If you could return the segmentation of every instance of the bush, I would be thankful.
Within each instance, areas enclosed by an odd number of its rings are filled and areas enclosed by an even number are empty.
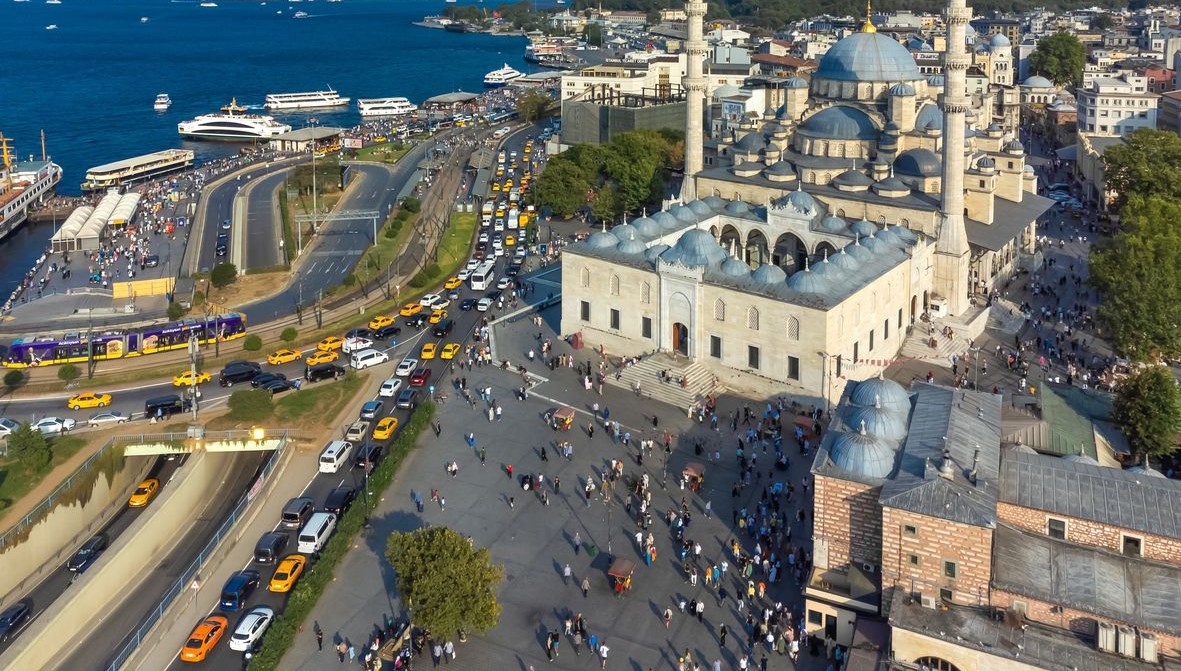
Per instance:
[[[289,346],[295,341],[298,336],[298,330],[294,327],[287,327],[280,333],[280,339]]]
[[[426,287],[430,280],[430,278],[426,276],[426,272],[421,272],[412,278],[409,283],[410,287],[418,289]]]
[[[66,364],[59,367],[57,375],[59,379],[65,382],[71,382],[77,379],[81,376],[81,370],[76,366],[72,364]]]
[[[3,382],[5,386],[11,390],[19,386],[25,382],[25,373],[20,370],[10,370],[4,375]]]
[[[261,337],[256,334],[249,334],[244,340],[243,346],[245,350],[254,352],[261,350],[263,345]]]
[[[237,273],[237,267],[230,263],[219,263],[211,270],[210,280],[213,286],[217,288],[222,288],[231,284],[236,281]]]
[[[419,198],[410,196],[404,199],[401,206],[405,210],[412,213],[418,213],[421,209],[421,202]]]
[[[254,389],[233,392],[228,399],[228,406],[230,410],[229,417],[234,420],[249,422],[260,422],[272,416],[273,410],[272,394],[268,390]]]
[[[354,273],[350,273],[342,278],[342,284],[347,287],[352,287],[357,283],[357,279]]]
[[[192,305],[195,307],[202,305],[205,301],[205,296],[204,292],[200,291],[195,291],[193,295],[192,301]]]
[[[184,310],[179,303],[174,302],[170,302],[167,309],[167,316],[170,321],[175,321],[180,319],[184,315]]]
[[[395,215],[394,220],[398,222],[404,222],[409,220],[411,214],[408,210],[402,209]]]
[[[395,239],[400,232],[401,225],[396,221],[392,221],[385,227],[384,236],[388,239]]]
[[[32,473],[39,473],[49,469],[52,459],[52,454],[47,437],[28,423],[23,423],[8,436],[7,443],[9,453],[28,471]]]
[[[352,547],[355,538],[364,525],[369,512],[364,504],[364,499],[360,499],[340,518],[336,531],[329,539],[320,557],[295,585],[284,611],[276,617],[267,631],[267,644],[253,656],[250,665],[251,671],[270,671],[278,669],[284,655],[292,645],[302,626],[322,594],[334,580],[334,570]],[[391,445],[389,454],[370,474],[369,485],[376,494],[369,499],[370,507],[375,506],[384,491],[391,483],[401,463],[414,447],[421,432],[429,427],[435,408],[434,404],[428,401],[418,406]]]

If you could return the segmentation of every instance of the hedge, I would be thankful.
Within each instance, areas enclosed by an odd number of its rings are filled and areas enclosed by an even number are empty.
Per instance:
[[[337,529],[325,546],[318,561],[299,580],[290,594],[287,604],[268,629],[262,649],[255,653],[249,663],[248,669],[269,671],[278,669],[283,657],[291,647],[302,626],[323,593],[332,583],[335,569],[352,547],[355,537],[362,530],[367,513],[362,496],[338,521]],[[390,453],[369,475],[369,487],[377,494],[369,499],[371,509],[381,499],[380,495],[391,483],[402,461],[414,447],[420,433],[429,428],[435,409],[434,403],[428,401],[419,405],[390,446]]]

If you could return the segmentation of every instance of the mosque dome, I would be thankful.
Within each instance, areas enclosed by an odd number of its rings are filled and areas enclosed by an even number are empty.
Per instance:
[[[819,229],[826,232],[844,234],[848,232],[848,226],[846,221],[835,214],[829,214],[822,219],[818,225]]]
[[[809,194],[801,189],[789,192],[789,193],[774,200],[773,204],[780,207],[792,207],[796,212],[810,216],[814,215],[818,210],[818,206],[814,198]]]
[[[749,275],[751,271],[750,267],[742,261],[734,257],[728,257],[721,265],[720,269],[723,274],[730,277],[744,277]]]
[[[606,249],[613,248],[618,245],[619,239],[612,232],[606,231],[598,231],[587,238],[586,242],[587,246],[593,249]]]
[[[854,108],[842,105],[827,108],[811,116],[801,124],[800,129],[809,135],[823,138],[849,140],[872,140],[877,138],[880,132],[869,117],[863,112]]]
[[[1138,465],[1126,469],[1128,472],[1142,474],[1150,477],[1167,478],[1164,474],[1154,468]]]
[[[843,247],[839,252],[829,257],[829,262],[840,269],[852,272],[857,270],[861,265],[859,261],[845,251]]]
[[[901,132],[901,128],[897,122],[892,120],[887,122],[883,130],[885,133],[894,134],[898,134]]]
[[[878,233],[865,237],[860,240],[861,245],[873,253],[877,254],[885,252],[890,249],[890,239],[882,236],[883,231],[879,231]]]
[[[751,274],[751,280],[756,283],[763,285],[775,285],[783,283],[787,276],[784,270],[778,266],[773,264],[764,264],[755,269]]]
[[[709,232],[701,229],[691,229],[682,235],[672,250],[678,252],[679,261],[684,264],[694,266],[706,266],[721,262],[727,258],[727,254],[717,243]]]
[[[910,244],[917,242],[918,238],[915,232],[905,226],[895,226],[887,229],[882,232],[896,235],[902,242]]]
[[[827,280],[819,274],[810,270],[810,267],[795,273],[788,278],[786,283],[789,288],[800,293],[811,294],[822,294],[826,293],[830,290],[830,286]]]
[[[762,131],[763,133],[768,135],[783,134],[788,132],[787,128],[780,124],[775,122],[769,122],[763,126]],[[769,147],[769,149],[777,149],[774,147]]]
[[[898,231],[904,227],[896,226],[889,226],[888,224],[879,230],[872,236],[874,240],[889,244],[898,244],[901,240]]]
[[[841,40],[831,47],[821,59],[815,77],[830,80],[864,82],[891,82],[920,80],[922,76],[912,56],[900,43],[885,34],[873,32],[858,32]]]
[[[784,88],[793,89],[805,89],[809,88],[809,83],[807,79],[797,76],[793,76],[784,81],[783,86]]]
[[[1022,82],[1021,86],[1033,88],[1053,88],[1054,86],[1050,80],[1040,75],[1033,75]]]
[[[644,253],[646,260],[654,263],[660,255],[671,248],[669,245],[661,243],[648,248]]]
[[[712,208],[702,200],[698,199],[688,203],[687,207],[700,217],[707,217],[713,214]]]
[[[615,249],[623,254],[640,256],[647,250],[647,246],[638,235],[633,235],[622,240]]]
[[[1014,139],[1006,144],[1004,148],[1006,152],[1017,153],[1024,153],[1024,147],[1022,143],[1018,140]]]
[[[836,177],[832,182],[839,187],[866,188],[872,185],[873,180],[865,174],[855,169],[849,169]]]
[[[791,162],[780,160],[762,170],[762,174],[772,181],[789,181],[797,177],[795,167]]]
[[[814,264],[814,267],[810,267],[810,271],[813,275],[817,275],[827,280],[832,281],[845,276],[839,268],[829,261],[829,257],[826,253],[821,261]]]
[[[750,207],[746,202],[739,200],[734,200],[725,205],[724,210],[727,214],[735,215],[739,215],[747,213],[750,211]]]
[[[861,242],[861,236],[858,236],[853,242],[846,245],[843,249],[846,253],[860,263],[866,262],[872,259],[874,253]]]
[[[993,35],[989,42],[989,46],[993,48],[1004,48],[1011,47],[1011,41],[1004,35],[999,33],[994,35]]]
[[[862,406],[850,405],[846,406],[843,419],[848,426],[864,426],[867,434],[895,444],[906,438],[907,430],[906,414],[895,410],[889,410],[882,408],[880,403],[875,402],[874,406]]]
[[[741,89],[737,86],[729,84],[725,84],[717,87],[709,95],[716,101],[722,98],[729,97],[740,93]]]
[[[936,104],[930,103],[923,106],[920,110],[915,119],[915,128],[921,130],[932,124],[937,128],[942,129],[943,125],[943,114]]]
[[[977,169],[982,170],[995,170],[995,160],[990,157],[986,156],[977,161]]]
[[[792,116],[789,112],[786,104],[779,107],[776,111],[775,115],[775,119],[780,120],[788,120],[792,118]]]
[[[876,234],[879,231],[876,225],[864,218],[850,225],[850,231],[856,235],[859,235],[865,237]]]
[[[1100,465],[1098,461],[1092,457],[1080,454],[1071,454],[1061,457],[1062,460],[1074,463],[1096,466]]]
[[[856,386],[850,395],[849,401],[857,406],[874,407],[878,405],[890,410],[899,410],[904,408],[909,412],[910,397],[907,391],[902,385],[895,381],[886,379],[879,374],[879,376],[858,382]]]
[[[681,227],[681,223],[673,215],[666,211],[661,211],[652,215],[651,219],[659,224],[664,231],[674,230]]]
[[[939,159],[931,150],[924,148],[915,148],[904,152],[896,158],[893,164],[897,174],[924,178],[938,176],[941,172],[941,165]]]
[[[875,183],[874,188],[879,194],[887,196],[902,196],[909,195],[911,189],[903,182],[895,177],[889,177]]]
[[[945,77],[942,75],[932,75],[927,78],[928,86],[935,87],[943,87],[945,84]]]
[[[899,83],[891,87],[888,91],[888,95],[895,96],[912,96],[916,95],[914,87],[908,83]]]
[[[660,224],[650,218],[645,216],[636,219],[631,222],[631,226],[641,235],[647,238],[659,237],[662,233]]]
[[[757,175],[764,170],[764,164],[753,161],[743,161],[730,167],[729,171],[737,176],[746,178],[753,177]]]
[[[633,225],[627,224],[622,224],[612,228],[611,233],[615,235],[618,240],[625,241],[634,237],[641,237],[638,230]]]
[[[708,196],[701,200],[715,211],[720,211],[727,205],[727,201],[717,196]]]
[[[737,140],[734,146],[735,151],[747,153],[756,153],[766,149],[767,145],[766,141],[762,134],[754,131],[747,133]]]
[[[836,433],[829,449],[830,456],[836,465],[848,472],[875,479],[884,479],[892,472],[897,452],[881,439],[869,434],[863,425],[858,433],[841,431]]]
[[[698,215],[691,209],[683,205],[675,205],[667,211],[676,218],[679,222],[686,223],[696,223],[698,220]]]

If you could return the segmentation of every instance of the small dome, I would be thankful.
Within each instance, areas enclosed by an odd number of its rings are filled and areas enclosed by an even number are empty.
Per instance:
[[[717,243],[709,232],[701,229],[692,229],[684,233],[677,242],[674,250],[679,253],[678,258],[681,263],[692,266],[707,266],[722,262],[728,255]]]
[[[861,243],[861,236],[857,236],[853,242],[846,245],[843,249],[846,253],[860,263],[864,263],[872,259],[873,254],[866,246]]]
[[[632,221],[631,225],[638,233],[646,238],[651,238],[660,236],[662,231],[659,223],[648,217],[641,217]]]
[[[1033,88],[1053,88],[1054,84],[1048,79],[1039,75],[1033,75],[1022,82],[1021,86]]]
[[[683,205],[675,205],[667,211],[676,218],[679,222],[691,224],[698,222],[698,215],[691,209]]]
[[[765,134],[769,134],[771,135],[784,133],[788,132],[787,128],[775,122],[769,122],[763,126],[762,131]],[[778,149],[772,146],[768,150],[776,150]]]
[[[729,168],[730,172],[740,177],[754,177],[764,170],[764,164],[752,161],[743,161],[734,165]]]
[[[616,247],[620,241],[612,232],[606,231],[598,231],[587,238],[586,242],[587,246],[593,249],[607,249]]]
[[[890,240],[882,236],[883,231],[880,231],[876,234],[865,237],[860,240],[862,246],[875,254],[883,253],[889,251],[891,245]]]
[[[896,226],[894,227],[890,227],[882,233],[895,234],[901,242],[911,244],[917,242],[918,238],[917,234],[909,228],[905,226]]]
[[[867,434],[896,444],[904,439],[907,434],[906,414],[902,412],[887,410],[881,407],[879,402],[872,406],[862,406],[850,405],[846,406],[843,418],[846,425],[859,427],[864,424]]]
[[[765,138],[760,133],[751,131],[747,133],[738,140],[734,146],[734,150],[746,153],[754,154],[766,149],[767,145]]]
[[[830,456],[836,465],[848,472],[875,479],[884,479],[892,472],[897,452],[881,439],[869,434],[863,425],[858,433],[840,431],[835,434],[829,450]]]
[[[1006,152],[1015,153],[1023,153],[1024,149],[1023,144],[1018,140],[1014,139],[1006,144],[1004,148]]]
[[[928,85],[934,87],[943,87],[945,84],[945,79],[943,75],[933,75],[927,78]]]
[[[895,96],[912,96],[916,95],[914,87],[908,83],[899,83],[891,87],[888,91],[888,95]]]
[[[1148,467],[1138,465],[1125,469],[1129,472],[1141,474],[1151,477],[1162,478],[1166,478],[1166,476],[1158,470]]]
[[[661,243],[648,248],[645,252],[644,255],[646,259],[651,262],[655,262],[658,257],[664,252],[671,248],[669,245]]]
[[[873,180],[863,173],[855,169],[849,169],[836,177],[832,182],[838,186],[855,187],[868,187],[873,184]]]
[[[863,112],[858,109],[842,105],[827,108],[809,117],[801,124],[800,129],[809,135],[822,138],[853,140],[872,140],[877,138],[880,132],[869,117]]]
[[[995,169],[995,160],[990,157],[986,156],[977,161],[977,168],[981,170],[991,170]]]
[[[647,251],[647,246],[639,236],[634,235],[621,241],[616,248],[619,253],[638,256],[643,254]]]
[[[893,177],[889,177],[878,182],[874,186],[875,190],[880,194],[890,196],[901,196],[910,194],[910,188],[903,182],[897,178]]]
[[[1002,128],[998,125],[994,123],[992,123],[985,129],[987,133],[1001,132]]]
[[[854,257],[850,255],[843,248],[837,253],[829,258],[829,262],[840,269],[852,272],[857,270],[861,264]]]
[[[893,164],[897,174],[926,178],[940,175],[941,165],[939,158],[930,150],[925,148],[915,148],[904,152],[896,158]]]
[[[790,120],[792,115],[789,112],[786,103],[777,109],[775,115],[775,119],[783,121]]]
[[[809,84],[808,80],[798,76],[794,76],[789,78],[783,82],[783,87],[790,89],[805,89],[809,88]]]
[[[993,48],[1011,47],[1011,41],[1004,35],[1000,33],[993,35],[989,42],[989,46]]]
[[[867,237],[875,234],[878,232],[878,228],[871,222],[864,218],[863,218],[850,225],[850,232],[863,237]]]
[[[750,211],[750,207],[746,202],[739,200],[729,202],[725,207],[724,211],[729,214],[734,215],[739,215],[747,213]]]
[[[755,269],[751,275],[751,280],[756,283],[764,285],[775,285],[783,283],[787,276],[784,270],[777,265],[769,264],[764,264]]]
[[[750,275],[751,271],[750,267],[742,261],[734,257],[730,257],[723,262],[720,269],[724,275],[732,277],[744,277]]]
[[[896,122],[891,120],[885,126],[883,130],[885,133],[896,134],[901,133],[901,127]]]
[[[688,203],[687,207],[700,217],[707,217],[713,214],[712,208],[702,200],[698,199]]]
[[[799,271],[788,277],[786,283],[789,288],[800,293],[811,294],[824,294],[830,291],[830,286],[826,279],[816,272],[812,272],[809,268],[805,268],[803,271]]]
[[[817,203],[811,195],[799,188],[798,189],[776,199],[772,201],[773,205],[783,208],[793,208],[796,212],[810,216],[815,215],[818,210]]]
[[[782,177],[786,176],[795,177],[796,173],[794,165],[790,162],[781,160],[774,163],[762,170],[764,175],[769,176]]]
[[[717,196],[709,196],[702,199],[709,207],[716,211],[721,211],[727,205],[727,201]]]
[[[851,403],[861,406],[872,407],[879,405],[891,411],[905,409],[909,412],[910,397],[907,391],[902,385],[892,380],[885,379],[880,374],[876,377],[858,382],[851,394],[849,399]]]
[[[847,222],[842,218],[834,214],[829,214],[822,219],[818,225],[819,229],[826,232],[841,234],[847,233],[848,229]]]
[[[936,128],[942,129],[943,125],[943,114],[936,104],[926,104],[920,110],[916,116],[915,123],[915,128],[923,130],[930,126]]]
[[[1097,466],[1100,465],[1098,461],[1092,457],[1080,454],[1071,454],[1061,457],[1062,460],[1074,463]]]
[[[615,235],[618,240],[623,241],[638,237],[642,237],[638,230],[633,226],[629,224],[622,224],[616,226],[611,229],[611,233]]]
[[[844,276],[844,273],[830,261],[826,252],[821,261],[810,267],[811,273],[830,281]]]
[[[666,233],[671,230],[675,230],[681,227],[680,223],[673,215],[666,211],[660,211],[651,216],[652,220],[657,222]]]
[[[715,101],[738,94],[742,90],[737,86],[728,84],[719,86],[712,91],[710,95]]]
[[[838,41],[821,57],[819,66],[814,76],[820,79],[857,82],[891,82],[920,80],[922,76],[914,59],[902,44],[886,34],[874,32],[858,32]]]

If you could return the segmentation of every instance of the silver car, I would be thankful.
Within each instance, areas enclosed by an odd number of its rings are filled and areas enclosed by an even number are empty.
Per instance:
[[[127,422],[130,418],[127,414],[117,411],[111,410],[98,413],[90,417],[87,421],[87,425],[91,427],[96,427],[111,424],[119,424]]]
[[[245,652],[252,649],[263,636],[274,618],[274,612],[271,608],[259,606],[252,609],[243,615],[230,639],[229,646],[232,650]]]
[[[8,418],[0,418],[0,437],[6,437],[18,428],[19,428],[19,423]]]
[[[52,435],[67,432],[74,429],[76,425],[76,421],[72,418],[50,417],[46,417],[33,424],[33,428],[46,435]]]

